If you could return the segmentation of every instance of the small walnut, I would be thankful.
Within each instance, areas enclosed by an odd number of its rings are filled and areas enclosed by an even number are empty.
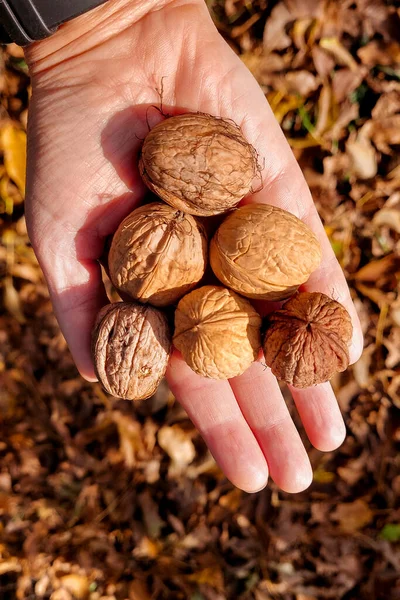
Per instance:
[[[147,302],[156,306],[163,306],[174,303],[197,284],[203,276],[207,262],[207,240],[204,228],[193,217],[162,203],[152,203],[134,210],[120,225],[113,237],[109,255],[109,271],[111,280],[117,289],[142,302]]]
[[[210,247],[210,261],[213,271],[222,283],[249,298],[271,300],[280,300],[288,297],[294,293],[300,285],[306,282],[310,275],[319,265],[322,257],[319,242],[311,230],[300,220],[291,213],[267,204],[248,204],[237,209],[224,220],[213,237]]]
[[[352,326],[350,316],[344,307],[324,294],[315,292],[309,293],[298,293],[286,302],[283,308],[269,315],[267,321],[267,326],[263,346],[266,362],[276,377],[298,388],[304,388],[327,381],[336,373],[344,371],[349,363],[349,354],[348,347],[352,334]]]
[[[200,113],[171,117],[156,125],[145,138],[139,164],[140,173],[147,186],[167,203],[182,211],[199,216],[208,216],[224,212],[236,205],[250,190],[252,182],[257,172],[257,160],[255,150],[245,139],[239,127],[231,121]]]
[[[155,308],[134,303],[119,302],[104,307],[99,312],[92,335],[92,353],[96,375],[107,392],[117,397],[126,399],[139,400],[147,398],[154,393],[165,373],[170,355],[171,345],[169,328],[165,315]]]
[[[215,379],[228,379],[243,373],[257,357],[261,346],[260,335],[261,318],[249,302],[233,292],[223,287],[208,285],[193,291],[180,300],[175,315],[175,331],[173,339],[174,345],[182,354],[188,365],[199,375]]]

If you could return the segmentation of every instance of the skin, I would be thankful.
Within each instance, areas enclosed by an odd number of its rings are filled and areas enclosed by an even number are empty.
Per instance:
[[[163,82],[163,102],[169,112],[201,111],[233,119],[258,152],[263,169],[263,189],[245,201],[269,202],[294,213],[312,228],[320,240],[324,254],[323,263],[304,288],[308,291],[322,291],[344,304],[352,316],[354,331],[350,352],[353,363],[362,352],[362,337],[359,322],[342,272],[334,256],[302,174],[257,82],[216,31],[203,0],[110,0],[106,4],[62,26],[52,37],[29,47],[26,52],[34,85],[29,117],[26,219],[30,237],[48,284],[56,315],[81,375],[92,382],[95,378],[90,356],[90,333],[98,310],[107,302],[98,261],[107,236],[113,233],[122,219],[141,202],[146,192],[138,174],[137,159],[141,141],[148,131],[145,107],[161,102],[157,90]],[[204,379],[193,373],[178,354],[172,356],[167,375],[172,391],[184,407],[228,478],[238,487],[250,493],[264,488],[269,475],[282,490],[297,493],[309,486],[313,477],[309,459],[273,375],[258,362],[243,375],[225,383]],[[344,440],[345,426],[329,383],[304,390],[291,390],[310,442],[321,451],[335,450]],[[163,117],[154,109],[146,114],[152,127]]]

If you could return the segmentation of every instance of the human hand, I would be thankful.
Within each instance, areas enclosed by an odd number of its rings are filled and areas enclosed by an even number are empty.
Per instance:
[[[103,252],[105,239],[114,232],[124,217],[143,200],[146,191],[138,173],[137,160],[141,142],[148,130],[146,115],[153,126],[163,117],[155,111],[148,112],[148,106],[159,103],[157,89],[164,80],[163,102],[178,112],[204,112],[233,119],[257,150],[263,169],[263,188],[251,200],[277,205],[295,214],[312,228],[321,242],[324,257],[321,267],[311,277],[304,289],[325,292],[346,306],[353,320],[354,334],[350,351],[352,362],[358,359],[362,348],[361,329],[344,277],[334,256],[302,174],[257,82],[216,31],[203,0],[110,0],[106,4],[69,23],[49,39],[33,45],[26,51],[34,85],[29,116],[26,216],[30,237],[48,284],[56,316],[81,374],[89,380],[95,380],[90,354],[90,334],[96,314],[107,301],[98,260]],[[225,382],[203,379],[189,369],[178,354],[173,355],[167,372],[168,384],[199,430],[226,476],[238,487],[253,492],[265,486],[269,474],[284,491],[295,492],[305,489],[313,477],[307,454],[273,375],[256,362],[241,376]],[[290,389],[310,441],[320,450],[331,451],[343,442],[346,429],[329,383],[304,390]]]

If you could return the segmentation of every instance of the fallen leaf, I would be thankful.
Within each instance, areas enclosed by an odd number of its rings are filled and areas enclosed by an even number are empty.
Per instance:
[[[376,212],[373,218],[373,224],[377,227],[386,226],[392,229],[398,233],[400,233],[400,211],[397,209],[384,208],[377,212]]]
[[[350,53],[341,43],[338,38],[334,37],[325,37],[320,40],[320,44],[321,48],[325,50],[331,54],[339,65],[347,66],[350,70],[355,71],[358,67],[357,63],[353,57]]]
[[[364,528],[367,524],[371,522],[373,518],[373,513],[366,502],[362,499],[358,499],[353,502],[343,503],[339,503],[334,511],[330,515],[331,519],[338,522],[341,530],[345,533],[351,534]]]
[[[25,195],[26,167],[26,133],[20,129],[10,124],[6,124],[0,131],[0,141],[4,154],[4,163],[7,173],[11,180],[15,182],[23,196]]]
[[[319,86],[319,82],[317,78],[311,73],[305,70],[301,70],[297,71],[291,71],[285,74],[285,80],[287,87],[288,93],[295,93],[300,94],[303,98],[309,96],[311,92],[315,91]]]
[[[358,49],[357,54],[363,64],[370,68],[376,65],[386,65],[386,66],[400,63],[400,43],[394,42],[386,43],[380,40],[373,40],[364,46]]]
[[[172,461],[168,472],[171,477],[178,475],[192,462],[196,455],[195,448],[191,439],[192,433],[190,432],[186,432],[177,425],[167,426],[169,425],[164,425],[159,431],[157,436],[158,442],[161,447],[168,455]]]
[[[187,579],[192,582],[199,584],[205,584],[209,585],[215,589],[219,591],[223,591],[224,587],[224,579],[222,571],[219,566],[216,565],[211,567],[207,567],[199,571],[192,574],[188,575]]]
[[[4,301],[4,305],[7,310],[18,322],[22,324],[26,322],[26,319],[22,311],[21,301],[18,293],[14,286],[12,276],[6,276],[3,281]]]
[[[77,574],[71,573],[60,578],[61,585],[69,591],[78,600],[84,600],[88,597],[89,593],[89,582],[86,576]]]
[[[287,8],[284,3],[278,3],[273,9],[264,29],[263,41],[263,45],[266,52],[270,52],[273,50],[282,50],[291,45],[291,38],[287,35],[285,30],[288,23],[294,20],[293,17]]]
[[[351,159],[351,163],[353,171],[358,178],[363,180],[366,179],[372,179],[376,175],[378,167],[377,161],[377,157],[375,149],[368,138],[361,135],[357,135],[349,138],[346,144],[346,151],[349,155]]]

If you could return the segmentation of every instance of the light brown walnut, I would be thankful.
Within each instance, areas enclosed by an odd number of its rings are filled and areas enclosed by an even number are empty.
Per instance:
[[[104,307],[99,311],[92,335],[92,354],[96,375],[106,391],[117,397],[126,399],[137,400],[148,398],[155,392],[165,373],[170,355],[171,347],[170,331],[165,315],[155,308],[134,303],[118,302]]]
[[[210,247],[210,263],[215,274],[222,283],[249,298],[275,301],[287,298],[295,292],[301,284],[305,283],[311,274],[321,262],[321,248],[315,235],[305,224],[291,213],[267,204],[248,204],[237,209],[224,220],[213,237]]]
[[[127,294],[134,299],[157,306],[164,306],[174,303],[197,284],[204,274],[207,262],[207,240],[204,228],[193,217],[159,202],[145,205],[133,211],[120,225],[113,237],[109,255],[109,271],[111,280],[117,289]]]
[[[261,318],[249,302],[232,291],[222,287],[210,285],[199,288],[193,291],[180,300],[175,315],[175,330],[173,341],[176,348],[181,352],[186,363],[197,373],[205,377],[216,379],[228,379],[239,375],[245,371],[257,357],[261,346],[260,334]]]
[[[224,212],[235,206],[249,192],[257,170],[257,161],[255,149],[247,142],[238,126],[231,121],[201,113],[190,113],[169,118],[156,125],[146,137],[142,149],[139,165],[141,176],[148,187],[167,203],[176,208],[193,215],[208,216]]]
[[[336,373],[344,371],[349,363],[349,352],[348,347],[352,334],[352,326],[350,316],[344,307],[324,294],[316,292],[312,293],[300,292],[295,295],[286,302],[282,309],[270,314],[267,320],[267,326],[263,346],[266,362],[276,377],[298,388],[304,388],[327,381]]]

